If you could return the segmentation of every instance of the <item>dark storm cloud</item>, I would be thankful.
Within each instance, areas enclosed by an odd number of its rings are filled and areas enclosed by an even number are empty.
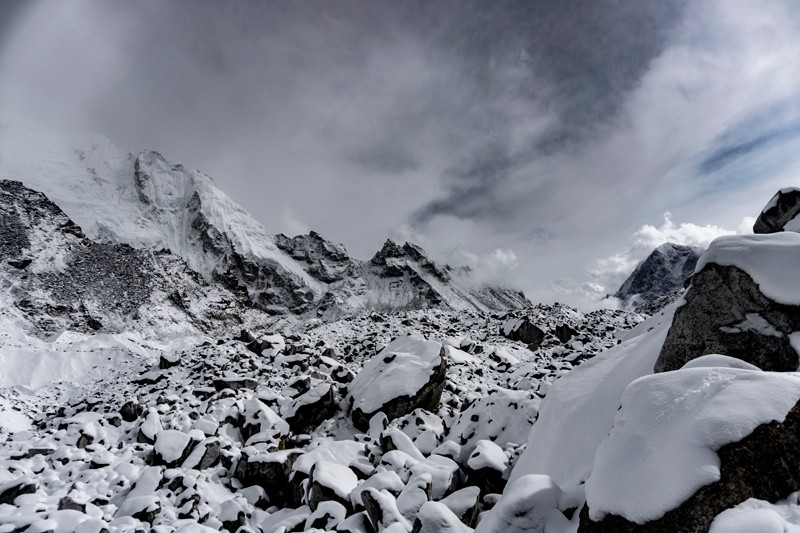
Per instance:
[[[613,118],[652,60],[666,47],[670,33],[681,18],[685,0],[658,2],[628,2],[616,0],[576,0],[571,1],[509,2],[492,3],[481,16],[466,17],[442,35],[444,40],[453,39],[454,60],[466,65],[473,90],[471,101],[499,102],[500,106],[468,126],[470,131],[485,133],[469,153],[453,162],[442,175],[448,190],[444,197],[433,200],[415,213],[414,221],[422,224],[443,213],[462,218],[508,217],[496,194],[515,169],[522,169],[538,157],[549,155],[603,131],[603,123]],[[532,132],[520,140],[513,140],[512,128],[540,115],[552,117],[549,127]],[[528,200],[534,203],[542,198],[535,189]],[[532,173],[529,178],[532,183],[547,178]]]

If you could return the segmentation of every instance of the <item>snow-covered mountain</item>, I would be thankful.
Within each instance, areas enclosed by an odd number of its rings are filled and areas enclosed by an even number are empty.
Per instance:
[[[1,178],[0,183],[0,531],[109,533],[140,531],[190,532],[507,533],[788,532],[800,528],[800,269],[800,201],[796,189],[784,189],[767,204],[752,235],[719,237],[697,261],[694,249],[664,244],[642,263],[623,288],[630,299],[641,301],[690,282],[681,298],[647,317],[638,311],[604,310],[586,313],[559,304],[528,306],[519,292],[470,285],[467,272],[436,264],[417,246],[389,241],[369,261],[358,261],[316,233],[293,237],[269,234],[202,175],[170,164],[153,151],[125,156],[100,138],[84,138],[87,148],[65,148],[61,138],[45,144],[6,129],[0,149]]]
[[[171,163],[151,149],[136,154],[122,152],[101,136],[67,136],[35,130],[5,127],[0,132],[0,179],[18,180],[31,189],[42,192],[68,215],[90,239],[151,250],[165,249],[184,259],[190,268],[209,281],[232,277],[245,287],[254,305],[273,314],[301,314],[329,319],[367,310],[409,309],[434,306],[461,310],[503,311],[527,307],[530,303],[520,291],[480,285],[471,280],[468,272],[434,264],[419,247],[388,244],[369,262],[350,258],[343,246],[326,241],[317,233],[292,238],[267,232],[256,220],[221,191],[207,175]]]
[[[656,248],[649,256],[639,263],[631,274],[614,295],[624,306],[633,308],[645,304],[650,304],[661,298],[675,293],[683,288],[686,281],[693,273],[698,260],[703,252],[702,248],[688,246],[671,243],[664,243]]]

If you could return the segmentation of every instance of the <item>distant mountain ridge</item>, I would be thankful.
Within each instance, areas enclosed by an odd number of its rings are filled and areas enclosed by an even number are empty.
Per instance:
[[[636,307],[643,304],[650,304],[661,298],[681,290],[686,280],[693,274],[696,264],[703,252],[702,248],[670,243],[664,243],[656,248],[646,259],[639,263],[614,296],[619,299],[622,305],[628,307]]]
[[[185,260],[189,267],[210,282],[221,279],[234,280],[244,287],[254,305],[274,315],[290,314],[332,319],[359,312],[401,310],[433,307],[498,313],[531,305],[520,291],[474,283],[466,269],[455,269],[433,262],[419,246],[389,242],[368,262],[351,258],[342,245],[329,242],[316,232],[294,237],[270,234],[253,217],[221,191],[208,176],[170,162],[152,149],[135,154],[122,152],[102,136],[69,137],[47,132],[6,128],[0,129],[0,179],[19,180],[32,190],[41,191],[67,214],[90,239],[148,250],[166,249]]]

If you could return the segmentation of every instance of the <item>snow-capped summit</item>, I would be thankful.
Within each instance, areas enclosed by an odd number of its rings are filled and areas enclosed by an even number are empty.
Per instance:
[[[682,289],[685,281],[692,275],[698,260],[703,252],[702,248],[688,246],[671,243],[664,243],[656,248],[648,257],[639,264],[614,295],[626,306],[635,307],[644,304],[651,303],[660,298],[671,294]]]
[[[169,249],[208,281],[233,280],[245,287],[254,305],[273,314],[302,314],[331,318],[362,311],[432,307],[502,311],[530,305],[519,291],[475,285],[463,272],[454,280],[449,267],[436,265],[417,245],[388,243],[370,262],[351,258],[342,245],[328,242],[316,232],[292,238],[272,234],[216,186],[209,176],[170,162],[152,149],[135,154],[123,152],[102,136],[68,136],[28,129],[5,127],[0,130],[0,179],[19,180],[31,189],[42,192],[92,239],[152,250]]]

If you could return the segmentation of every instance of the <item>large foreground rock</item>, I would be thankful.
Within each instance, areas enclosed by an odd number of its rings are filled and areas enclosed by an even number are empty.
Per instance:
[[[385,349],[368,361],[352,383],[348,397],[354,425],[363,431],[369,429],[369,421],[377,412],[383,412],[390,420],[410,413],[418,408],[435,411],[438,407],[441,396],[445,386],[446,366],[444,351],[440,343],[426,340],[420,334],[413,334],[398,339],[389,344]]]
[[[797,351],[792,345],[793,334],[800,330],[800,301],[796,301],[796,282],[800,253],[800,235],[792,233],[725,237],[715,240],[701,260],[700,269],[692,279],[692,284],[685,294],[686,303],[677,309],[674,320],[655,366],[655,371],[660,372],[678,369],[691,360],[706,354],[721,353],[741,359],[764,370],[779,371],[796,371],[800,362]]]
[[[775,502],[800,489],[800,378],[793,374],[771,373],[738,368],[700,367],[646,377],[634,382],[626,390],[615,426],[596,453],[594,469],[586,484],[587,505],[581,512],[579,533],[607,532],[690,533],[706,532],[717,514],[751,498]]]
[[[800,213],[800,189],[796,188],[783,188],[768,202],[755,222],[753,229],[754,233],[773,233],[783,231],[800,231],[800,224],[791,223]]]

